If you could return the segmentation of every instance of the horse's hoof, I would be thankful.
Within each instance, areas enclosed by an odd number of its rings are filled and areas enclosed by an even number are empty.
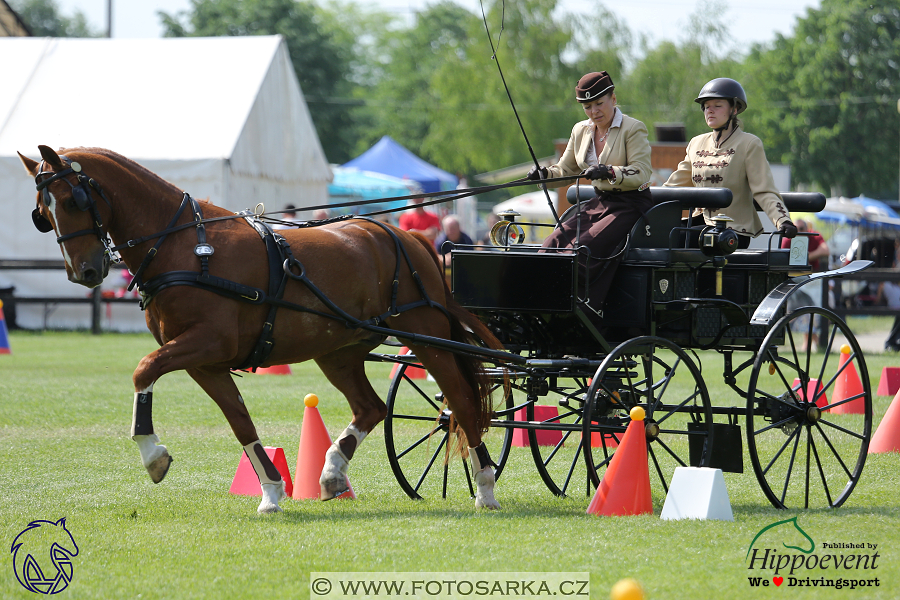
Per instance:
[[[485,508],[485,509],[494,510],[501,508],[494,496],[493,490],[495,482],[495,476],[492,468],[488,466],[479,471],[475,475],[476,490],[475,501],[475,505],[476,509]]]
[[[283,480],[276,483],[270,483],[262,484],[262,500],[257,510],[258,514],[270,514],[283,512],[278,503],[287,496],[285,489],[285,483]]]
[[[337,478],[339,479],[320,480],[320,499],[323,501],[334,499],[348,492],[350,489],[348,482],[346,478]]]
[[[160,446],[164,452],[160,456],[151,461],[149,465],[146,467],[153,483],[160,483],[165,477],[173,460],[164,447]]]

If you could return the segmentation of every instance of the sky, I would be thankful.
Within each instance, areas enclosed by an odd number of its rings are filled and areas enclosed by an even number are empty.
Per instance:
[[[776,33],[787,35],[791,33],[798,17],[805,16],[807,8],[818,8],[821,0],[731,0],[720,4],[727,7],[727,14],[730,18],[729,30],[738,41],[749,45],[755,42],[769,42],[775,38]],[[647,34],[652,41],[681,41],[680,32],[687,27],[690,16],[698,10],[701,0],[630,0],[619,2],[604,0],[603,5],[614,12],[636,34],[640,32]],[[113,38],[148,38],[161,36],[161,25],[156,13],[160,10],[170,13],[186,10],[190,5],[189,0],[113,0]],[[57,0],[63,14],[70,16],[77,10],[81,10],[95,29],[106,30],[108,0]],[[434,0],[357,0],[359,4],[374,4],[387,11],[402,15],[410,15],[430,4]],[[592,0],[560,0],[564,9],[571,12],[583,13]],[[458,3],[474,11],[480,11],[479,0],[457,0]]]

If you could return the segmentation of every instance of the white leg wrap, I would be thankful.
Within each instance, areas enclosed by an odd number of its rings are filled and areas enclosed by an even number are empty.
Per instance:
[[[243,447],[245,453],[250,461],[261,484],[262,500],[257,510],[261,515],[283,511],[278,505],[279,501],[286,497],[285,483],[267,456],[261,443],[257,440]]]
[[[349,459],[341,449],[341,441],[351,437],[356,440],[350,455],[357,449],[367,434],[351,423],[338,437],[326,453],[325,461],[320,479],[321,492],[320,496],[322,500],[330,500],[344,493],[349,490],[348,477]]]
[[[493,468],[488,464],[483,466],[478,456],[478,448],[473,448],[469,447],[469,454],[473,469],[476,491],[475,504],[476,508],[499,509],[500,506],[494,496],[493,490],[495,483],[495,478]]]

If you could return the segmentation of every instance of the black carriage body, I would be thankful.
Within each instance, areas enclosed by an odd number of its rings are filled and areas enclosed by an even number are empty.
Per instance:
[[[577,253],[570,251],[541,253],[538,248],[526,246],[487,249],[457,248],[453,253],[451,285],[455,300],[498,328],[502,342],[540,356],[595,355],[609,350],[610,346],[639,335],[656,335],[686,348],[712,348],[756,349],[769,328],[748,323],[750,316],[767,295],[790,276],[810,271],[808,265],[791,265],[788,249],[738,250],[718,263],[698,249],[677,247],[683,205],[675,200],[656,205],[635,225],[607,297],[602,319],[581,302],[587,297],[587,287],[577,266]],[[717,295],[717,279],[721,276],[721,293]]]

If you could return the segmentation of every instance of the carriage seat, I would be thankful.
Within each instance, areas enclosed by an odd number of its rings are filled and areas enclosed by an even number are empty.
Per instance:
[[[730,206],[732,199],[732,191],[726,188],[665,187],[651,187],[650,190],[656,204],[673,201],[679,202],[683,209],[692,208],[701,208],[720,209]],[[568,188],[566,195],[568,202],[573,205],[579,201],[583,202],[589,200],[595,196],[596,192],[591,185],[579,185]]]

